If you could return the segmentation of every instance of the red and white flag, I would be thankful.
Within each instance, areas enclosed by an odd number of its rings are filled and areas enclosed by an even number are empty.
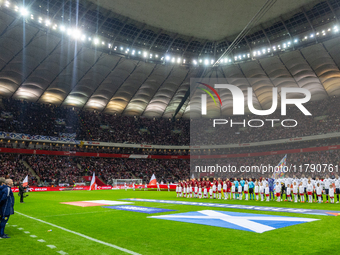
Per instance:
[[[93,174],[93,177],[92,177],[90,186],[89,190],[96,190],[97,184],[96,186],[95,177],[95,171]]]
[[[25,187],[28,186],[28,174],[23,181],[23,185],[21,186]]]
[[[153,174],[149,183],[149,185],[156,185],[157,183],[157,181],[155,175]]]

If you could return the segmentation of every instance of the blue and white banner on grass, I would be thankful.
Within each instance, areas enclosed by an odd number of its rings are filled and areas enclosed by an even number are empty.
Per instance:
[[[173,214],[167,215],[151,216],[148,218],[152,218],[191,223],[212,226],[247,231],[253,232],[260,233],[294,225],[304,223],[320,220],[319,219],[305,218],[295,217],[277,216],[257,214],[246,213],[232,212],[222,211],[206,210],[202,210],[202,211]]]

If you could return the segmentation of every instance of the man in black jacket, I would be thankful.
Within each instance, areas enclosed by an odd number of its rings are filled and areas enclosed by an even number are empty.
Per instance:
[[[20,203],[24,203],[23,199],[24,199],[25,188],[23,187],[21,183],[19,185],[19,189]]]
[[[11,188],[13,186],[13,182],[10,178],[5,180],[5,185],[0,186],[0,216],[1,214],[0,221],[0,238],[11,238],[4,233],[5,228],[10,216],[14,214],[14,197]]]

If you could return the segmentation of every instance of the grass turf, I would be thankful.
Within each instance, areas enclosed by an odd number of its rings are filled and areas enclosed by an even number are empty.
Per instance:
[[[105,191],[90,191],[38,192],[30,194],[21,205],[16,195],[15,211],[19,212],[117,246],[142,254],[289,254],[337,254],[340,246],[338,237],[340,224],[340,217],[273,212],[207,207],[155,203],[141,202],[133,202],[136,205],[178,210],[177,212],[168,212],[163,214],[178,213],[210,209],[215,210],[298,217],[322,219],[318,221],[283,228],[265,232],[261,234],[252,232],[194,224],[148,218],[146,216],[162,214],[149,214],[109,209],[98,206],[84,208],[70,205],[60,204],[60,202],[66,202],[92,200],[117,200],[125,198],[141,198],[220,203],[314,209],[340,211],[340,204],[312,204],[245,201],[176,198],[175,192],[109,190]],[[6,233],[12,238],[0,240],[0,255],[21,254],[56,254],[61,250],[69,254],[128,254],[118,250],[23,216],[18,213],[10,217],[9,224],[6,228]],[[57,247],[52,249],[45,245],[53,245]],[[43,243],[38,242],[39,238],[47,241]],[[33,239],[30,235],[38,236]],[[30,231],[29,235],[23,232]]]

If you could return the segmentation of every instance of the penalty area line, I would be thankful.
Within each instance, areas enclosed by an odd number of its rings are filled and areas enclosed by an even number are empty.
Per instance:
[[[56,225],[52,223],[47,222],[40,219],[29,216],[19,212],[15,211],[18,214],[23,216],[37,221],[54,227],[79,236],[92,241],[102,244],[127,253],[134,255],[142,255],[140,254],[129,250],[103,241],[93,238],[77,232],[70,230],[60,226]]]

